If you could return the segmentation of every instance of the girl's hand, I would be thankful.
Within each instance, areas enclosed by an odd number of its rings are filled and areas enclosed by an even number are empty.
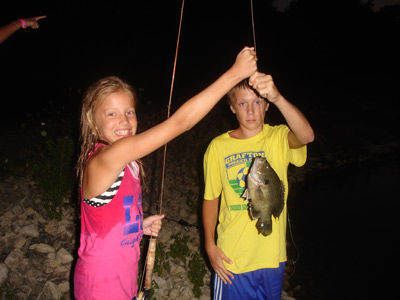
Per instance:
[[[253,74],[257,71],[257,58],[255,50],[254,52],[254,47],[246,47],[241,50],[237,56],[234,64],[231,69],[232,70],[234,71],[237,76],[243,79],[250,77]]]
[[[161,221],[164,217],[164,215],[155,215],[147,217],[143,221],[143,230],[145,235],[149,235],[152,236],[157,237],[159,232],[161,229],[162,225],[162,221]]]

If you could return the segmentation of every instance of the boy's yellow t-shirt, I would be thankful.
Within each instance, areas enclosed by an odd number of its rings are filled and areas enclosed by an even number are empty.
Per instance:
[[[220,209],[217,230],[217,245],[233,262],[232,266],[224,262],[227,269],[234,273],[241,273],[248,272],[263,268],[277,268],[280,262],[286,261],[286,233],[287,211],[286,204],[288,192],[287,171],[289,163],[300,166],[306,162],[306,146],[298,149],[289,149],[287,137],[289,129],[286,125],[272,126],[265,124],[262,131],[254,137],[247,139],[237,139],[229,137],[229,131],[213,139],[206,151],[204,158],[204,171],[205,185],[204,200],[211,200],[221,196]],[[257,219],[252,221],[248,211],[247,200],[240,198],[245,188],[245,178],[254,156],[265,156],[285,186],[285,205],[280,217],[276,219],[272,216],[272,232],[268,237],[258,233],[256,226]]]

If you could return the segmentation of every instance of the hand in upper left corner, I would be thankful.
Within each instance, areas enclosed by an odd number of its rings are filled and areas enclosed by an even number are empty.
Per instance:
[[[157,237],[159,232],[161,229],[162,225],[162,221],[161,221],[164,217],[164,215],[154,215],[143,219],[143,230],[145,235],[149,235],[152,236]]]
[[[26,26],[29,27],[31,27],[33,29],[37,29],[39,28],[39,24],[38,21],[44,18],[46,18],[45,14],[44,16],[40,16],[29,18],[25,18],[24,21],[26,22]]]

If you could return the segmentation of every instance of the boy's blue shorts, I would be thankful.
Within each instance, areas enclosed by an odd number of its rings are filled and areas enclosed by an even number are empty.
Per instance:
[[[285,262],[281,262],[278,268],[269,268],[261,269],[250,272],[238,274],[233,274],[235,279],[231,280],[233,284],[224,284],[216,273],[214,277],[214,300],[246,299],[247,300],[253,299],[258,300],[280,300],[282,292],[284,272],[285,270]]]

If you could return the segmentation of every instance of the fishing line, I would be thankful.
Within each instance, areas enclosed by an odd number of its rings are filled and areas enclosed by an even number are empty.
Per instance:
[[[297,255],[296,259],[292,261],[293,265],[293,272],[289,275],[288,279],[290,279],[292,277],[296,270],[295,264],[297,263],[300,257],[300,253],[298,247],[297,247],[293,237],[293,233],[292,229],[291,222],[289,214],[289,210],[287,207],[287,217],[289,230],[292,242],[293,245],[296,251]]]
[[[253,0],[250,0],[251,4],[251,11],[252,23],[253,39],[253,43],[255,52],[257,53],[256,47],[256,43],[255,28],[254,15]]]
[[[198,229],[199,227],[198,225],[192,224],[187,221],[182,219],[182,218],[178,220],[173,218],[165,217],[164,216],[163,220],[167,220],[170,221],[175,222],[183,226],[184,227],[194,227]],[[154,215],[154,214],[147,212],[149,211],[145,211],[142,213],[149,215],[149,216]]]
[[[176,45],[174,62],[171,82],[169,98],[167,110],[167,120],[170,116],[170,114],[172,99],[175,77],[177,60],[179,45],[181,31],[183,15],[184,4],[185,0],[182,0],[178,33],[177,41]],[[158,202],[156,206],[156,210],[160,215],[162,210],[163,192],[164,188],[165,168],[166,160],[167,144],[165,144],[163,148],[163,152],[160,181]],[[144,282],[145,274],[147,268],[150,257],[150,251],[152,251],[152,255],[155,256],[155,247],[156,249],[155,242],[156,238],[151,235],[149,245],[147,252],[141,279],[140,286],[141,288]],[[147,270],[147,271],[151,273],[153,272],[152,267],[148,268],[152,270]],[[154,264],[155,257],[152,258],[152,263]],[[148,288],[151,289],[151,282]]]
[[[298,261],[300,257],[300,253],[299,250],[296,245],[294,239],[293,234],[290,217],[289,216],[289,211],[287,208],[287,216],[289,231],[292,242],[293,245],[296,251],[297,255],[296,259],[293,262],[293,271],[289,276],[289,280],[295,272],[295,265]],[[257,54],[256,40],[255,27],[254,9],[253,0],[250,0],[251,4],[251,9],[252,29],[253,39],[254,49]]]

